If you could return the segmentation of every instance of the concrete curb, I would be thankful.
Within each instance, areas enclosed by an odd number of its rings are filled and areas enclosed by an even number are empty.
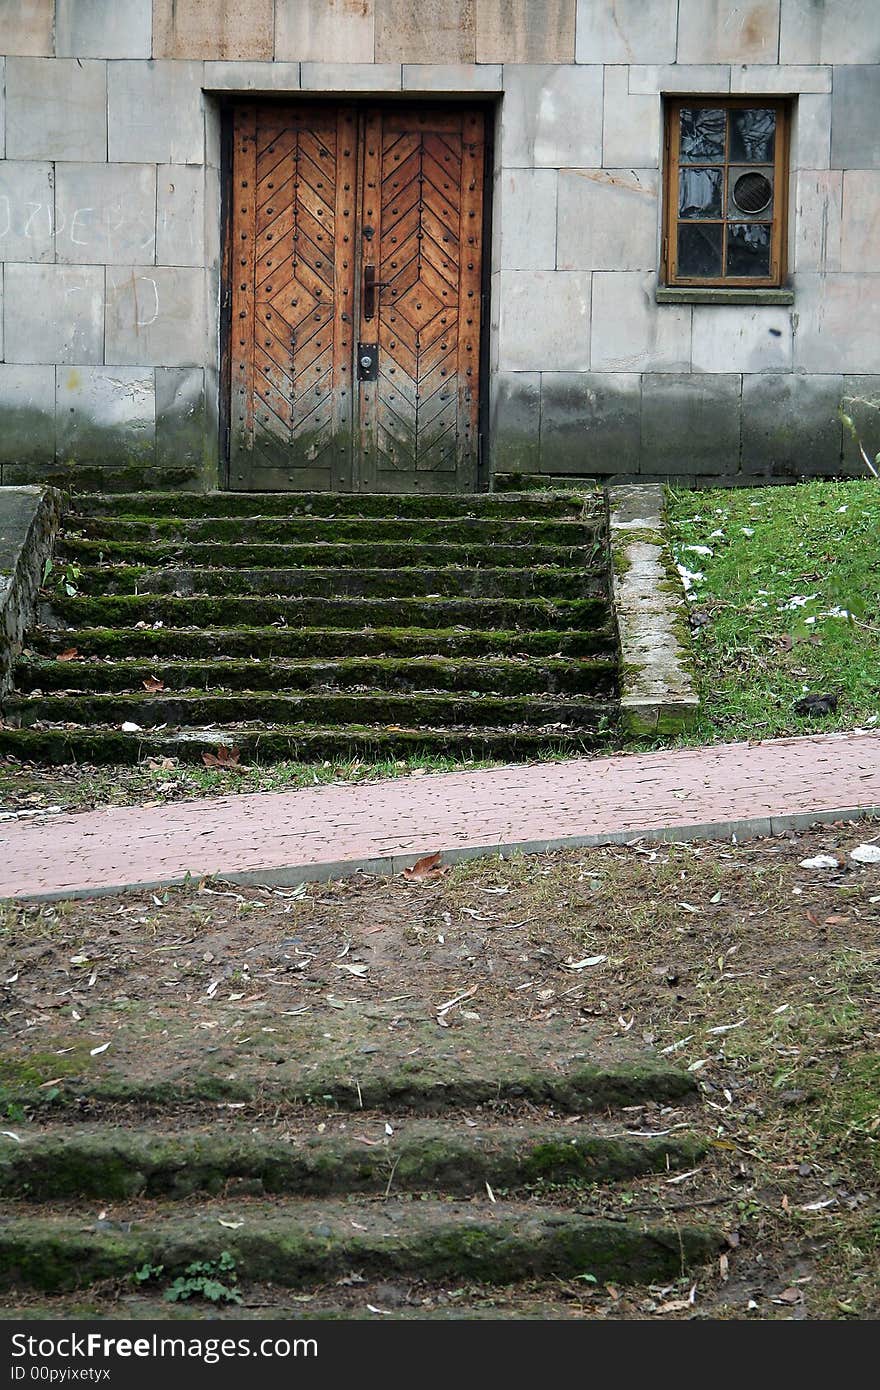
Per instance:
[[[612,486],[609,491],[614,604],[621,646],[621,716],[624,729],[632,736],[676,734],[692,724],[700,707],[690,660],[688,617],[682,586],[675,575],[665,531],[664,488],[657,485]]]
[[[765,816],[700,824],[683,823],[660,828],[653,826],[572,836],[489,845],[440,846],[443,864],[451,865],[490,855],[509,858],[517,854],[540,854],[556,850],[596,848],[605,845],[704,840],[736,842],[750,838],[778,836],[788,831],[802,831],[818,825],[880,816],[880,804],[774,816]],[[278,866],[263,866],[249,870],[225,872],[221,869],[130,882],[121,877],[118,883],[91,888],[16,894],[0,901],[37,903],[101,897],[123,892],[154,891],[212,879],[238,885],[292,887],[304,882],[322,883],[363,873],[380,877],[394,877],[415,864],[423,854],[419,853]]]

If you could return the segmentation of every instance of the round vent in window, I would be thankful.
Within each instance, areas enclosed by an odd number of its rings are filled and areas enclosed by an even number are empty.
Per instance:
[[[762,172],[750,171],[743,174],[736,180],[733,190],[733,200],[736,206],[741,212],[751,215],[760,213],[767,209],[772,199],[773,189],[770,181]]]

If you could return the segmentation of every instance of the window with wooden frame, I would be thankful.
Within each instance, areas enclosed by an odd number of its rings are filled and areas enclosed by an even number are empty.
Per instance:
[[[682,97],[669,101],[666,108],[663,262],[662,275],[666,287],[779,287],[784,281],[788,178],[788,105],[782,100],[755,98]]]

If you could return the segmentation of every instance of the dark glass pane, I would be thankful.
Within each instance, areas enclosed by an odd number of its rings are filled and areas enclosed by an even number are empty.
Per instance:
[[[774,160],[776,120],[775,111],[759,108],[745,108],[731,110],[731,142],[730,163],[745,162],[770,163]]]
[[[680,159],[681,163],[704,162],[725,158],[726,113],[725,109],[707,108],[691,109],[682,109],[680,113]]]
[[[680,168],[679,173],[679,215],[683,218],[710,218],[722,216],[723,170],[714,168]]]
[[[739,277],[747,276],[752,277],[768,276],[770,272],[770,252],[771,230],[770,225],[762,224],[730,223],[728,229],[727,260],[727,275]]]
[[[677,272],[680,277],[691,278],[720,277],[722,261],[722,226],[718,224],[685,224],[678,225],[678,253]]]

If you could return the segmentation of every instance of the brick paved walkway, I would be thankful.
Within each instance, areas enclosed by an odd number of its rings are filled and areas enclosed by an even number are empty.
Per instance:
[[[441,850],[448,860],[500,849],[540,850],[650,837],[711,838],[774,833],[786,828],[880,810],[880,734],[857,733],[666,751],[400,779],[356,786],[332,786],[55,816],[42,822],[0,822],[0,897],[53,898],[180,883],[186,876],[216,875],[244,882],[286,883],[341,876],[359,869],[395,873],[425,853]]]

